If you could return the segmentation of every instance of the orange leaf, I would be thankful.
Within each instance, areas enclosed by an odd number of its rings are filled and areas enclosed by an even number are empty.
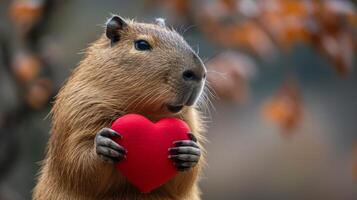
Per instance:
[[[43,107],[48,102],[51,95],[52,89],[52,84],[50,80],[46,78],[41,78],[37,80],[31,85],[26,93],[26,99],[29,106],[35,109],[39,109]]]
[[[16,0],[18,1],[14,1],[10,7],[9,12],[10,17],[14,23],[19,24],[32,24],[39,20],[43,12],[43,8],[41,3],[36,3],[33,1],[22,1]]]
[[[283,84],[277,93],[269,100],[264,104],[263,109],[263,115],[267,120],[272,122],[276,124],[285,132],[282,133],[290,133],[297,128],[302,119],[303,113],[303,109],[301,97],[299,88],[296,81],[292,79],[287,79]]]
[[[33,55],[31,55],[20,53],[15,58],[13,66],[13,71],[18,80],[22,82],[28,82],[34,79],[39,73],[41,65],[39,58]]]

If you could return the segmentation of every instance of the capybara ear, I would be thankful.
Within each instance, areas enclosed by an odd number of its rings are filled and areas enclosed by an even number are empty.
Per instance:
[[[107,38],[111,40],[111,44],[113,44],[119,41],[120,39],[121,30],[123,30],[127,25],[127,24],[124,19],[119,16],[115,15],[114,14],[106,23],[106,34]]]
[[[164,18],[156,18],[155,21],[155,23],[161,27],[165,28],[166,27],[165,20]]]

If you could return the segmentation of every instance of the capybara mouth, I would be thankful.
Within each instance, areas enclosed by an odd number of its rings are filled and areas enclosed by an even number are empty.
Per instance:
[[[173,113],[177,113],[181,111],[183,107],[183,105],[176,105],[168,104],[167,107],[169,111]]]
[[[185,91],[183,95],[179,95],[176,99],[176,100],[170,103],[166,104],[167,109],[171,112],[173,113],[177,113],[181,111],[182,110],[184,106],[190,106],[194,105],[201,94],[202,92],[202,86],[196,87],[192,87]]]

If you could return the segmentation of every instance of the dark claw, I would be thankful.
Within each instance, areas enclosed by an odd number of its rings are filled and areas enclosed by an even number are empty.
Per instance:
[[[122,136],[115,131],[109,128],[104,128],[102,129],[97,133],[100,135],[106,137],[120,137],[121,140]]]
[[[197,142],[197,140],[196,136],[192,133],[188,133],[189,138],[193,141],[196,142]]]

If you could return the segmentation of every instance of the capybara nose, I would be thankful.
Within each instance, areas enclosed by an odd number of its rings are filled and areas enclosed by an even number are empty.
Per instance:
[[[200,65],[199,67],[183,70],[182,75],[184,82],[185,87],[184,88],[184,93],[185,101],[184,105],[190,106],[194,104],[195,103],[202,92],[204,86],[206,75],[206,71],[204,65]]]
[[[198,70],[194,71],[189,69],[190,70],[187,70],[183,71],[182,76],[184,80],[188,82],[193,81],[199,82],[203,80],[201,79],[204,79],[206,75],[206,73],[204,69],[200,70]]]

